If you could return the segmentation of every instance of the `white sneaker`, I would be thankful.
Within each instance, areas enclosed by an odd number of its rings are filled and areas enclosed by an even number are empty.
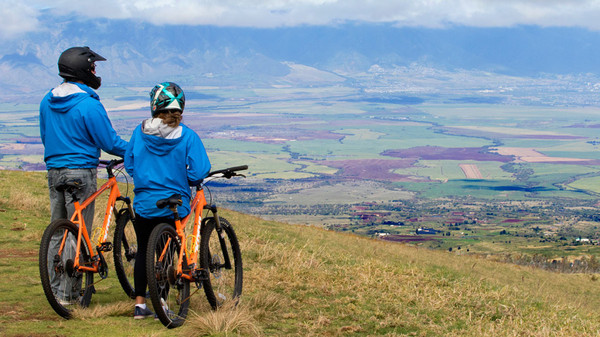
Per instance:
[[[63,306],[69,306],[73,304],[72,302],[65,299],[58,299],[59,304]]]

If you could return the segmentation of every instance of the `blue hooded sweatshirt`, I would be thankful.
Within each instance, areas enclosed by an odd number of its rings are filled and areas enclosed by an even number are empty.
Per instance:
[[[94,168],[98,166],[101,150],[120,157],[124,156],[127,146],[127,142],[121,139],[113,128],[106,111],[97,94],[85,84],[70,82],[65,82],[49,92],[43,99],[40,105],[40,128],[41,140],[45,147],[44,154],[47,169],[56,168]]]
[[[173,212],[169,208],[159,209],[156,205],[157,201],[179,193],[182,197],[183,204],[178,208],[179,216],[184,217],[190,213],[191,185],[195,185],[205,178],[210,171],[211,165],[203,144],[199,136],[185,125],[181,124],[176,128],[163,132],[167,127],[157,118],[151,119],[145,121],[134,130],[124,159],[127,172],[133,177],[135,187],[134,208],[136,213],[144,218],[173,217]],[[161,131],[156,128],[150,130],[152,126],[160,125]]]

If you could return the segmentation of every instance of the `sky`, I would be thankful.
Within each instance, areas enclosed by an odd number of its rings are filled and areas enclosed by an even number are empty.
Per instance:
[[[206,25],[269,28],[305,25],[333,25],[348,22],[390,23],[400,26],[414,26],[434,28],[442,28],[455,25],[478,27],[509,27],[519,25],[531,25],[545,27],[579,27],[600,32],[600,1],[596,0],[157,0],[104,0],[100,1],[78,0],[30,0],[24,1],[0,0],[0,17],[4,18],[0,30],[0,39],[17,39],[25,33],[51,30],[57,27],[45,27],[43,18],[76,15],[86,18],[133,19],[155,24]]]

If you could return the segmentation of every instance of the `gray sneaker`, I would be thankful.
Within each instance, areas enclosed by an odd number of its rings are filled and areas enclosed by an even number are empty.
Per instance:
[[[143,309],[141,307],[135,306],[134,313],[134,319],[142,319],[155,316],[154,312],[153,312],[149,309],[147,307]]]

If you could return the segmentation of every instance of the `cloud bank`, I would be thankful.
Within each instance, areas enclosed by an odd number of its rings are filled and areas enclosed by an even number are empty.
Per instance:
[[[40,18],[47,16],[54,17],[78,16],[82,18],[132,19],[159,25],[207,25],[264,28],[286,27],[302,25],[333,25],[348,22],[392,23],[398,26],[413,26],[439,28],[455,25],[478,27],[507,27],[520,25],[579,27],[600,31],[600,2],[595,0],[399,0],[392,1],[380,0],[182,0],[109,0],[100,2],[85,0],[30,0],[26,2],[0,0],[0,15],[6,20],[0,27],[0,38],[16,38],[22,33],[54,29],[42,26]]]

